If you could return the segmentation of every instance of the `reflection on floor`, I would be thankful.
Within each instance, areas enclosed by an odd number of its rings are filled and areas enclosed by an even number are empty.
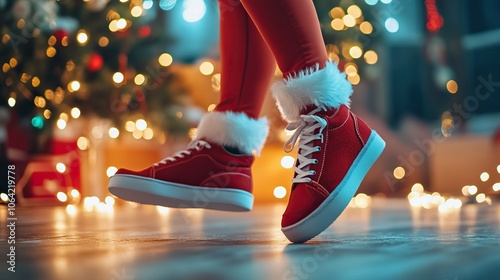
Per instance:
[[[18,207],[16,234],[16,273],[8,272],[5,260],[1,261],[0,279],[72,279],[140,280],[159,279],[380,279],[500,279],[500,206],[466,205],[454,212],[440,213],[435,209],[429,210],[411,208],[404,200],[375,199],[371,208],[365,209],[348,208],[335,224],[322,234],[306,244],[291,245],[280,232],[280,218],[284,205],[258,206],[250,213],[227,213],[214,211],[170,209],[161,212],[151,206],[119,206],[111,213],[87,212],[79,208],[74,213],[61,207],[27,208]],[[2,240],[0,247],[2,258],[6,260],[9,246],[6,241],[7,228],[3,225],[0,229]],[[6,222],[7,209],[1,206],[0,217]]]

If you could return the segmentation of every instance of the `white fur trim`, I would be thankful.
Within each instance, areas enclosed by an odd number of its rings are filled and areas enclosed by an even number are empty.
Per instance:
[[[301,111],[308,105],[314,104],[319,107],[326,108],[338,108],[341,104],[349,106],[350,102],[350,96],[353,92],[352,87],[350,82],[346,80],[346,74],[339,71],[337,63],[328,61],[323,69],[319,70],[319,65],[299,72],[297,75],[290,77],[278,82],[274,83],[271,89],[276,100],[277,105],[284,119],[290,122],[298,121]]]
[[[229,112],[221,112],[213,111],[205,115],[200,122],[195,140],[202,139],[202,138],[220,145],[235,147],[247,154],[251,154],[255,149],[259,154],[263,146],[268,135],[269,129],[267,118],[253,119],[243,113]]]

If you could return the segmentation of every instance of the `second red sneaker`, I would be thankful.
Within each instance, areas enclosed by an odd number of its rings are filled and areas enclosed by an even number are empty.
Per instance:
[[[287,129],[296,131],[284,147],[290,152],[298,139],[299,148],[291,192],[288,204],[282,219],[282,231],[291,242],[305,242],[325,230],[344,210],[356,192],[363,178],[384,149],[385,143],[380,136],[348,109],[349,99],[352,89],[344,74],[339,72],[335,64],[328,62],[325,69],[308,71],[274,86],[273,92],[283,116],[290,123]],[[288,150],[287,145],[292,145]]]
[[[115,175],[110,178],[108,188],[111,193],[122,199],[139,203],[149,204],[180,208],[201,208],[231,211],[247,211],[251,210],[253,203],[251,166],[254,160],[252,151],[261,149],[267,136],[268,130],[267,119],[254,120],[242,113],[224,112],[210,112],[203,118],[198,128],[197,137],[191,142],[187,148],[141,171],[133,171],[125,169],[119,169]],[[241,154],[230,153],[226,147],[238,150]]]

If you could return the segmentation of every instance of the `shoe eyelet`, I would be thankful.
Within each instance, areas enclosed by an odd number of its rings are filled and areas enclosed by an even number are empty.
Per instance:
[[[315,175],[316,173],[315,169],[314,171],[313,169],[311,175]]]
[[[317,148],[317,151],[321,151],[322,149],[322,147],[320,146],[315,147]]]
[[[316,158],[314,161],[314,164],[317,164],[319,162]]]

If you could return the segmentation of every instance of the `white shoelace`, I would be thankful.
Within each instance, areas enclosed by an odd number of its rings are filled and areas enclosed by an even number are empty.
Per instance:
[[[193,149],[197,151],[199,151],[204,148],[210,149],[211,145],[207,142],[203,140],[197,140],[192,142],[185,148],[187,149],[181,150],[179,151],[172,156],[171,157],[167,157],[157,163],[154,164],[154,166],[157,166],[161,164],[165,164],[169,161],[174,162],[178,159],[180,158],[181,159],[185,157],[183,156],[190,155]]]
[[[308,177],[317,173],[313,170],[309,170],[309,165],[318,163],[318,160],[311,157],[312,153],[322,150],[320,146],[312,146],[314,140],[320,140],[323,144],[323,136],[322,132],[327,125],[327,121],[319,116],[315,116],[314,114],[322,109],[319,108],[306,115],[301,115],[299,121],[291,123],[285,128],[290,131],[297,130],[285,144],[284,148],[285,152],[289,152],[293,150],[298,138],[299,140],[299,153],[297,158],[298,163],[295,167],[295,171],[296,175],[293,180],[293,183],[305,183],[310,182],[313,180]],[[318,133],[314,134],[314,131],[319,128]],[[286,148],[290,145],[290,149]]]

